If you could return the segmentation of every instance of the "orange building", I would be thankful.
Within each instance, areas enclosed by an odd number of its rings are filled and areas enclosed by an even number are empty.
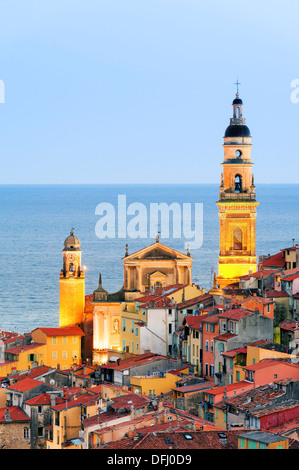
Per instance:
[[[230,124],[225,131],[224,142],[224,151],[223,172],[221,176],[220,197],[218,202],[220,225],[220,245],[217,282],[220,289],[239,280],[239,276],[256,271],[255,236],[255,230],[256,208],[258,204],[256,200],[254,180],[251,170],[253,164],[251,160],[251,137],[249,128],[245,124],[245,120],[242,115],[243,101],[239,98],[238,89],[236,97],[233,101],[233,116],[230,120]]]

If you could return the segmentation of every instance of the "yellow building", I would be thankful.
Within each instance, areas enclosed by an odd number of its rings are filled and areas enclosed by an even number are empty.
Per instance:
[[[74,326],[75,327],[55,328],[37,328],[32,331],[32,340],[37,343],[44,344],[42,363],[50,367],[56,368],[58,367],[62,370],[68,369],[74,365],[81,362],[81,339],[84,334],[80,327]]]
[[[82,420],[90,416],[98,415],[99,397],[90,393],[86,393],[73,398],[73,399],[62,404],[51,407],[51,410],[53,414],[53,427],[46,442],[46,449],[82,449],[83,439],[80,439],[80,435]]]
[[[25,371],[42,362],[45,364],[45,359],[47,356],[47,348],[45,344],[37,342],[27,345],[16,346],[12,348],[5,350],[5,360],[2,362],[0,362],[0,376],[5,377],[10,374],[16,372]]]
[[[269,349],[266,349],[261,347],[247,346],[247,354],[246,365],[249,366],[260,362],[265,359],[278,358],[291,358],[291,355],[286,353],[281,352]]]
[[[225,131],[224,142],[224,160],[222,164],[223,172],[221,176],[220,195],[217,205],[219,209],[220,231],[220,242],[217,283],[220,289],[239,280],[239,276],[246,275],[249,271],[256,272],[255,231],[256,208],[258,204],[256,200],[254,180],[251,170],[253,164],[251,160],[251,139],[250,130],[246,125],[242,113],[243,102],[239,97],[238,90],[233,103],[233,116],[230,120],[230,124]]]
[[[175,374],[166,372],[162,374],[158,372],[153,375],[147,376],[148,375],[140,376],[132,376],[130,379],[130,383],[133,392],[147,395],[152,394],[160,395],[162,393],[166,393],[176,386],[176,383],[181,379]],[[183,374],[189,374],[189,367],[184,368],[179,371]]]
[[[289,442],[288,438],[270,433],[259,431],[252,431],[243,433],[238,436],[238,449],[289,449]]]

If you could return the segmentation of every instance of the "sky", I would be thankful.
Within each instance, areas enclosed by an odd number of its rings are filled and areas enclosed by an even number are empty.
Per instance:
[[[1,161],[0,184],[69,184],[144,183],[220,183],[223,136],[232,114],[231,104],[236,92],[235,81],[240,81],[240,96],[244,101],[243,113],[253,138],[252,156],[255,183],[299,183],[298,159],[299,119],[299,37],[298,29],[299,2],[295,0],[270,0],[243,2],[232,0],[42,0],[0,0],[0,86],[0,157]]]

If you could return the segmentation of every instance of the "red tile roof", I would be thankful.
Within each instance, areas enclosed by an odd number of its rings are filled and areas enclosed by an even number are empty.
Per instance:
[[[233,320],[238,320],[245,317],[252,315],[254,315],[253,314],[252,310],[247,309],[243,308],[232,308],[220,314],[219,313],[219,318],[227,318]]]
[[[274,267],[278,266],[279,267],[283,267],[285,264],[285,258],[283,257],[283,253],[282,251],[278,253],[274,255],[273,255],[266,259],[261,262],[261,264],[263,267],[267,266]]]
[[[25,403],[29,405],[36,405],[34,406],[41,405],[50,405],[51,403],[51,394],[50,392],[48,393],[43,393],[26,401]],[[58,396],[54,396],[55,402],[56,405],[65,403],[65,400]]]
[[[61,411],[70,408],[83,405],[86,406],[90,406],[96,404],[96,403],[99,399],[98,395],[93,395],[89,393],[85,393],[74,397],[74,398],[68,401],[64,401],[64,403],[63,404],[59,404],[50,408],[54,409],[53,410],[57,411]]]
[[[299,321],[288,319],[287,319],[280,323],[279,326],[280,328],[286,330],[294,331],[299,329]]]
[[[148,405],[150,401],[149,397],[148,397],[144,395],[140,395],[135,393],[132,393],[118,397],[112,398],[110,403],[109,404],[114,410],[118,410],[123,409],[130,411],[131,407],[134,406],[134,408],[141,408]]]
[[[204,304],[206,304],[210,302],[208,301],[213,301],[213,296],[209,294],[204,294],[199,296],[198,296],[185,301],[181,302],[177,304],[177,308],[180,309],[186,308],[186,307],[203,303]]]
[[[30,350],[46,346],[42,343],[32,343],[34,344],[16,346],[5,350],[5,354],[21,354],[19,353],[30,351]]]
[[[214,340],[226,341],[232,338],[238,336],[232,333],[225,333],[214,337]]]
[[[46,334],[48,336],[84,336],[84,333],[80,327],[76,326],[71,326],[69,327],[63,327],[53,328],[43,327],[37,328],[33,331],[39,330]]]
[[[148,353],[137,355],[133,357],[125,359],[119,361],[119,365],[117,362],[112,363],[102,364],[100,367],[102,368],[118,370],[123,370],[140,365],[146,364],[160,359],[164,359],[168,357],[160,355],[159,354],[153,353],[149,352],[151,353]],[[177,362],[174,359],[173,362]]]
[[[277,291],[274,290],[270,291],[265,291],[265,296],[268,298],[274,298],[285,297],[289,297],[289,294],[285,291]]]
[[[39,386],[43,384],[43,382],[28,377],[28,378],[23,379],[12,385],[9,385],[7,388],[10,390],[18,391],[20,392],[24,392],[28,390],[32,389]]]
[[[20,407],[16,406],[10,406],[12,407],[4,408],[0,408],[0,423],[17,422],[19,422],[30,421],[31,419]],[[5,412],[8,408],[10,421],[8,421],[5,417]]]

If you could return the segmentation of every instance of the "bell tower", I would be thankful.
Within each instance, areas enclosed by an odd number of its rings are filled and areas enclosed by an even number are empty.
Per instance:
[[[254,179],[252,172],[251,149],[252,145],[250,131],[246,124],[243,115],[243,103],[239,96],[238,83],[237,81],[237,92],[232,104],[233,108],[233,116],[230,120],[230,124],[225,131],[224,140],[224,159],[222,164],[223,170],[221,178],[219,201],[216,203],[219,209],[220,229],[220,241],[217,283],[220,289],[239,280],[239,276],[246,275],[249,271],[256,272],[255,233],[256,207],[260,203],[256,202]]]
[[[84,318],[85,298],[85,277],[84,270],[81,266],[81,256],[80,241],[74,234],[74,229],[72,229],[69,236],[65,239],[63,253],[63,268],[60,273],[60,299],[59,322],[60,327],[68,326],[82,323]]]

